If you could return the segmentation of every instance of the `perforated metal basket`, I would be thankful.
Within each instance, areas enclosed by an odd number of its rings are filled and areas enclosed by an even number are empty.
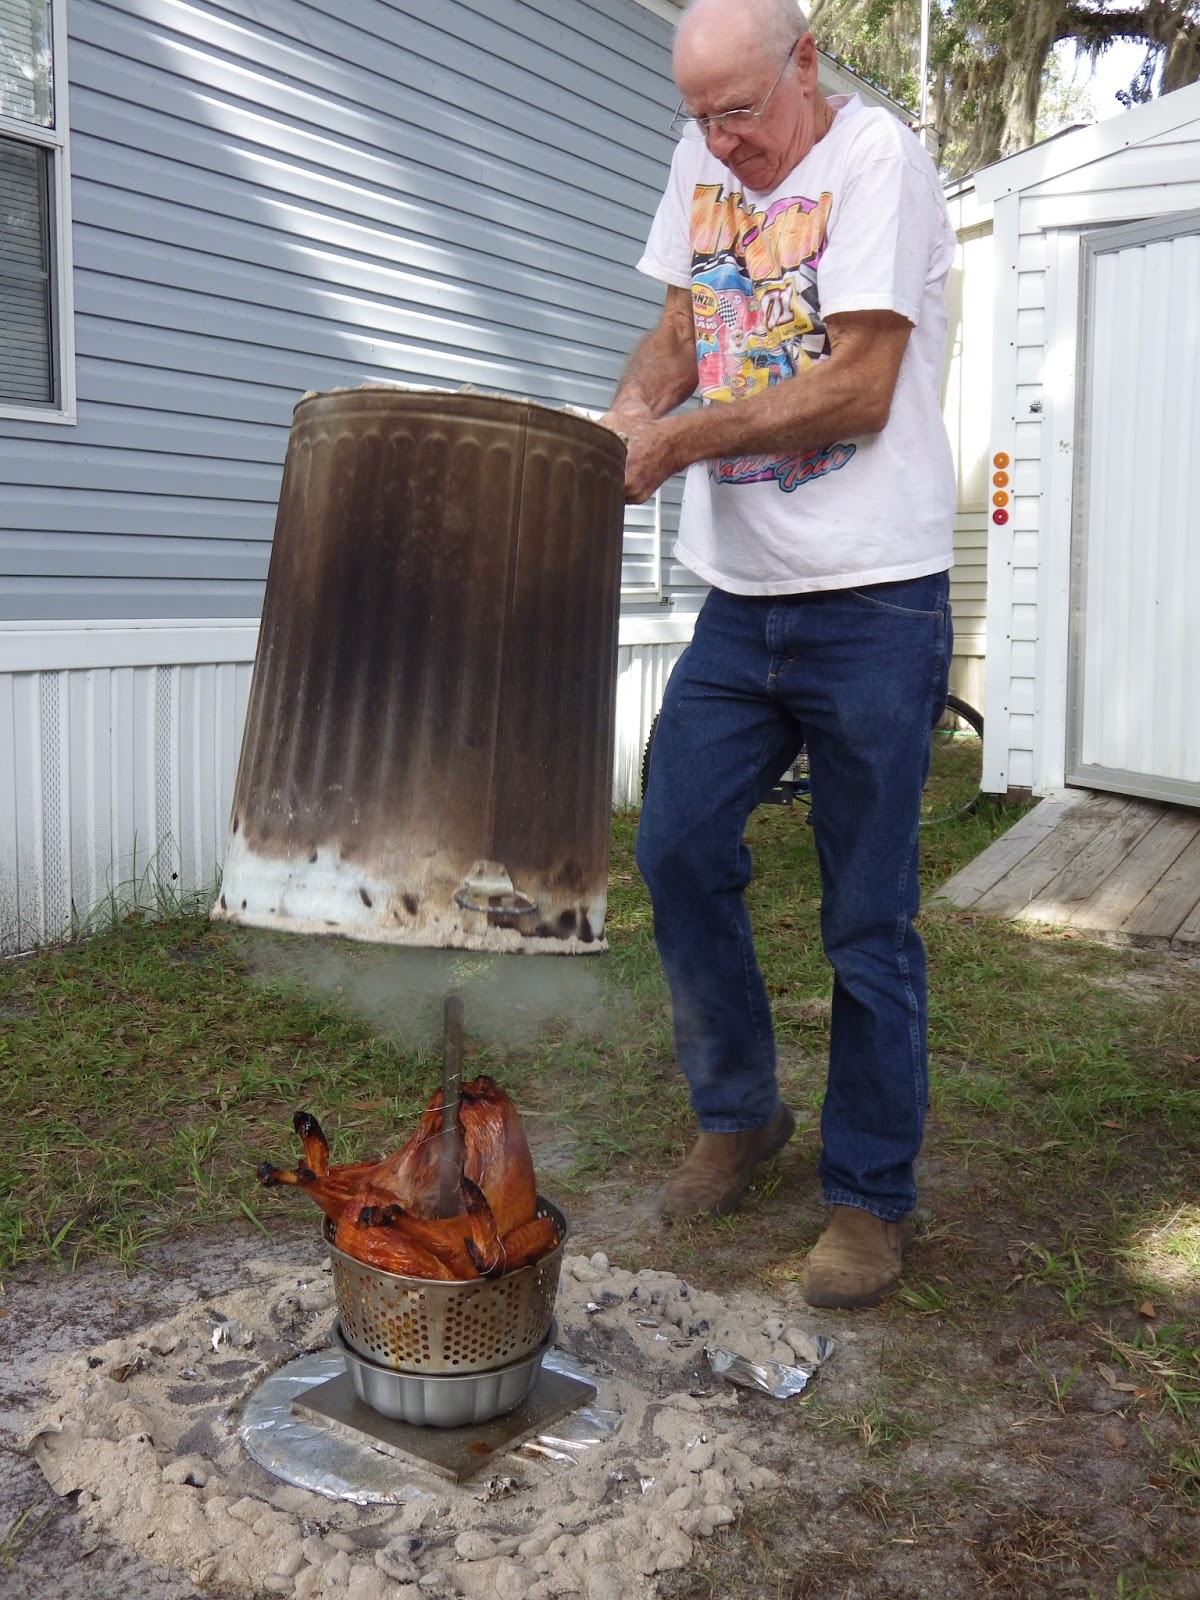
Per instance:
[[[342,1335],[353,1350],[369,1360],[395,1371],[426,1374],[483,1372],[516,1361],[536,1351],[546,1340],[551,1324],[568,1228],[566,1214],[540,1196],[536,1215],[553,1219],[560,1234],[557,1246],[532,1265],[494,1279],[439,1281],[406,1277],[366,1265],[333,1246],[331,1222],[325,1224]]]
[[[340,1350],[353,1387],[359,1399],[383,1415],[417,1426],[445,1428],[476,1426],[514,1409],[526,1398],[536,1383],[544,1356],[556,1340],[556,1325],[553,1320],[546,1340],[530,1355],[489,1372],[440,1374],[399,1372],[366,1360],[348,1345],[338,1326],[334,1330],[334,1345]]]

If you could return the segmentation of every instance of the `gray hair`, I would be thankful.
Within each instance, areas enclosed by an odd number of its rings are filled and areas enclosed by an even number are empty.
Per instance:
[[[783,56],[798,39],[811,31],[808,15],[797,0],[742,0],[743,6],[755,13],[760,27],[760,41],[764,57],[773,61]],[[702,0],[689,0],[682,16],[687,16]]]

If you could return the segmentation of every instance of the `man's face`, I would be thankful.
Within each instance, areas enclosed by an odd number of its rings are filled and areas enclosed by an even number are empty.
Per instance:
[[[745,187],[761,193],[772,189],[812,146],[814,127],[813,95],[816,85],[816,51],[811,35],[805,35],[783,60],[765,59],[755,47],[741,53],[727,36],[722,47],[702,36],[688,40],[688,47],[678,52],[675,77],[687,112],[695,116],[717,117],[724,111],[761,108],[761,116],[734,118],[729,126],[711,125],[706,142],[713,155],[732,171]]]

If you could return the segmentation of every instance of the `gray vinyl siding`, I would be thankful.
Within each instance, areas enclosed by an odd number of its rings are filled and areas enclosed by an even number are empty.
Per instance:
[[[390,379],[485,388],[600,409],[608,403],[626,351],[656,317],[662,290],[634,271],[671,156],[670,24],[628,0],[188,0],[69,0],[69,66],[78,424],[66,427],[0,419],[0,620],[257,616],[261,601],[291,409],[304,392]],[[664,577],[669,570],[678,498],[673,485],[665,496]]]

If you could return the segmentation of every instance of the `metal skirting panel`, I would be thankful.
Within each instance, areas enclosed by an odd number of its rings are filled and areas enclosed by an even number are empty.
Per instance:
[[[615,754],[613,788],[613,809],[637,806],[641,798],[641,770],[643,754],[651,725],[660,707],[668,676],[686,647],[685,641],[668,643],[621,646],[618,651],[615,730]]]
[[[101,920],[114,905],[125,908],[213,892],[222,859],[252,668],[248,662],[0,673],[0,953],[10,953],[63,938]]]
[[[982,712],[984,704],[986,673],[986,660],[982,649],[983,643],[982,638],[968,641],[971,646],[980,645],[978,653],[956,652],[952,660],[949,680],[951,692]]]
[[[161,896],[209,895],[222,869],[253,664],[243,661],[0,672],[0,955],[58,940],[101,920],[114,904],[155,906]],[[640,804],[642,755],[671,671],[687,646],[684,638],[665,642],[622,645],[618,651],[612,805],[619,810]],[[982,669],[982,660],[956,657],[953,687],[973,704],[983,704],[971,670]]]
[[[222,869],[253,664],[244,659],[220,663],[88,667],[0,672],[0,953],[9,954],[63,938],[102,919],[114,903],[154,905],[160,896],[209,895]],[[670,672],[687,642],[623,645],[618,651],[613,808],[638,805],[642,754]]]

